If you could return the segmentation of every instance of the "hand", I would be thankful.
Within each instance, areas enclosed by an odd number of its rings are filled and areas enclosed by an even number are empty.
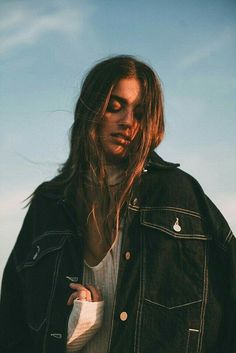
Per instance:
[[[70,283],[69,287],[75,290],[70,296],[68,300],[67,305],[72,305],[75,299],[81,300],[82,301],[97,302],[102,301],[102,296],[100,290],[96,287],[95,286],[86,284],[85,286],[81,284],[77,283]]]

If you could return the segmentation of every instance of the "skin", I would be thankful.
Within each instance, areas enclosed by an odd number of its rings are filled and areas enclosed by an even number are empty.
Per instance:
[[[71,289],[75,290],[70,296],[68,300],[67,305],[72,305],[75,299],[78,299],[82,301],[97,302],[102,300],[102,296],[100,290],[94,286],[92,285],[86,284],[86,286],[81,285],[83,284],[75,283],[70,283],[70,285],[69,285]]]
[[[141,83],[135,78],[126,78],[121,80],[113,87],[107,109],[103,117],[99,133],[101,146],[103,150],[107,165],[119,165],[124,160],[127,155],[128,149],[137,134],[139,130],[143,110],[141,104]],[[102,296],[100,290],[94,286],[90,285],[84,285],[77,283],[71,283],[70,288],[75,291],[70,295],[67,304],[71,306],[76,298],[83,301],[102,301]],[[90,248],[96,256],[96,262],[98,258],[100,262],[109,249],[107,248],[107,244],[94,240],[90,234],[87,240]],[[96,265],[95,260],[89,257],[89,253],[85,250],[85,257],[87,262],[92,266]]]
[[[100,133],[100,142],[105,155],[105,157],[107,164],[119,164],[127,154],[127,150],[137,134],[140,124],[140,120],[142,116],[141,95],[141,83],[135,78],[126,78],[120,80],[115,86],[112,91],[111,94],[107,109],[104,115],[99,133]]]

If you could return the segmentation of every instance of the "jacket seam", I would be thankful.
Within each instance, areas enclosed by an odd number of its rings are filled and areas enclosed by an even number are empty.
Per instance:
[[[176,212],[174,211],[180,212],[184,214],[190,215],[192,216],[203,220],[203,219],[200,214],[200,213],[190,210],[182,208],[168,206],[160,207],[144,206],[145,207],[140,207],[142,211],[158,210],[162,211],[161,210],[165,211]]]
[[[208,294],[208,244],[207,242],[205,247],[204,266],[204,277],[203,292],[203,296],[202,294],[203,299],[201,308],[200,319],[200,332],[199,336],[197,349],[197,353],[201,353],[202,351],[202,347],[204,331],[205,323],[205,314],[207,302]]]
[[[234,235],[230,229],[225,239],[224,243],[221,243],[219,240],[215,239],[215,242],[218,247],[225,252],[227,251],[227,248],[231,240],[234,236]]]
[[[21,272],[24,268],[34,267],[33,266],[38,263],[38,261],[46,255],[52,253],[52,252],[60,250],[63,246],[66,240],[66,238],[63,238],[60,243],[57,247],[52,247],[48,248],[41,253],[38,258],[39,259],[28,261],[27,263],[26,261],[22,264],[17,266],[16,268],[17,272]]]
[[[183,307],[198,303],[202,302],[202,299],[191,302],[190,302],[183,304],[171,307],[168,307],[164,305],[153,301],[146,298],[144,298],[145,301],[151,303],[151,304],[163,307],[168,310],[172,310],[174,309]]]
[[[140,286],[138,303],[136,321],[135,327],[134,348],[134,353],[139,353],[140,351],[141,331],[142,318],[143,302],[144,293],[145,281],[145,266],[146,264],[144,250],[145,249],[144,244],[145,241],[142,232],[140,232],[140,255],[141,259],[140,264]]]
[[[186,348],[186,353],[188,353],[189,349],[190,333],[191,331],[188,330],[188,334]]]
[[[110,351],[112,339],[112,335],[114,326],[114,317],[117,301],[117,292],[118,276],[116,286],[114,299],[113,303],[112,314],[111,327],[109,335],[109,339],[107,349],[107,353],[111,352]],[[123,232],[122,236],[122,240],[120,252],[119,264],[119,268],[120,268],[122,256],[120,255],[123,253],[123,249],[125,241],[127,234],[128,225],[127,218],[125,218]]]
[[[226,248],[231,239],[232,239],[233,235],[232,231],[230,229],[229,232],[224,242],[223,246]]]
[[[217,240],[215,240],[215,244],[219,247],[217,248],[221,248],[219,249],[223,251],[226,252],[226,248],[225,247],[222,243]]]
[[[179,239],[184,238],[182,239],[186,239],[207,240],[205,241],[212,239],[204,235],[198,234],[191,234],[191,236],[188,234],[180,234],[176,235],[175,233],[164,227],[156,225],[153,224],[145,221],[143,221],[140,223],[151,228],[156,229],[163,231],[168,234],[175,238]]]
[[[67,235],[72,235],[73,233],[72,231],[65,229],[67,230],[58,231],[58,230],[47,231],[43,233],[37,237],[32,241],[32,245],[36,243],[40,240],[44,238],[49,235],[54,235],[54,234],[56,235],[61,234],[66,236]]]
[[[58,253],[54,271],[53,276],[53,284],[51,293],[48,306],[48,311],[46,316],[48,319],[47,325],[46,326],[44,338],[43,343],[43,352],[41,353],[45,353],[47,352],[46,349],[47,340],[48,332],[50,324],[50,320],[52,313],[52,303],[55,292],[56,285],[57,283],[57,279],[59,270],[60,262],[61,264],[62,254],[64,253],[60,252],[62,253]]]
[[[36,332],[40,331],[40,330],[45,322],[47,318],[46,316],[41,323],[37,328],[33,327],[28,321],[27,324],[31,330],[32,330]]]
[[[130,204],[129,203],[128,208],[133,211],[138,212],[140,211],[140,207],[138,206],[134,206]]]

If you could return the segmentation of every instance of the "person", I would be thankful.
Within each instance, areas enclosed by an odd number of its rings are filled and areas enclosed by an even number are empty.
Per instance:
[[[0,338],[1,352],[8,353],[58,353],[71,352],[94,353],[236,353],[236,240],[225,219],[194,178],[180,169],[178,164],[165,162],[154,150],[164,138],[164,122],[162,90],[159,78],[151,67],[132,56],[122,55],[108,58],[96,64],[85,77],[75,110],[75,117],[71,132],[70,152],[67,160],[53,179],[40,185],[34,192],[21,230],[5,268],[2,285],[0,313]]]

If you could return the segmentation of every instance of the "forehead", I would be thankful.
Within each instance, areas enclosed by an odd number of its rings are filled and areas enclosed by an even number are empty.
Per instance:
[[[124,99],[130,104],[135,103],[137,103],[141,101],[141,84],[139,80],[135,78],[126,78],[119,80],[112,90],[111,95],[111,96],[114,95]]]

